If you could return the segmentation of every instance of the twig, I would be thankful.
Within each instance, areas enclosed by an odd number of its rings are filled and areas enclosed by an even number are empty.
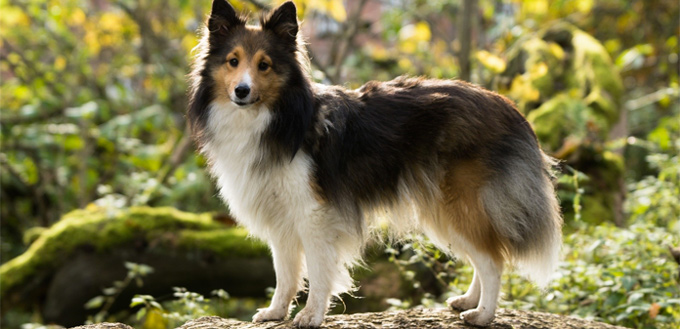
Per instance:
[[[318,61],[318,60],[315,55],[314,57],[313,51],[307,44],[306,48],[311,64],[316,67],[319,71],[321,71],[331,84],[336,84],[338,83],[334,76],[330,74],[324,65]]]
[[[330,80],[336,82],[340,80],[341,72],[342,74],[341,65],[345,60],[349,51],[351,44],[353,44],[355,36],[358,34],[361,21],[361,14],[368,0],[360,0],[357,10],[353,14],[351,18],[347,20],[343,33],[338,34],[333,43],[331,54],[331,59],[330,64],[334,67],[333,76]],[[344,40],[344,43],[339,43]]]
[[[168,161],[169,163],[165,170],[162,171],[158,179],[158,186],[163,185],[167,179],[171,176],[181,163],[183,163],[188,153],[192,148],[191,134],[189,126],[187,124],[184,131],[182,135],[174,145],[172,154],[169,156]]]
[[[676,97],[680,96],[680,88],[675,88],[669,87],[657,91],[632,100],[627,101],[625,104],[626,110],[633,111],[655,103],[661,100],[665,97]]]

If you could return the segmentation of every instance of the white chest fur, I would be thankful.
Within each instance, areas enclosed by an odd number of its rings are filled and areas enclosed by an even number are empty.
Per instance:
[[[263,159],[265,150],[261,143],[262,136],[272,119],[272,113],[266,108],[255,109],[238,107],[232,104],[213,104],[207,122],[207,128],[210,136],[203,150],[211,164],[211,173],[217,180],[220,194],[238,221],[249,229],[251,233],[265,240],[292,230],[299,220],[305,220],[318,205],[312,194],[309,182],[311,165],[310,157],[303,152],[299,152],[292,161],[283,161],[277,164],[256,165]]]

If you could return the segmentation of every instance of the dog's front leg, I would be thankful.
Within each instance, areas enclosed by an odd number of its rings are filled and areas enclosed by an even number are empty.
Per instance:
[[[276,275],[276,287],[275,292],[269,307],[259,310],[253,317],[253,322],[273,321],[282,320],[288,316],[290,303],[302,286],[302,247],[298,239],[290,237],[281,241],[275,241],[270,243]]]
[[[328,309],[331,296],[332,286],[337,275],[338,266],[337,253],[332,244],[326,244],[331,241],[324,241],[326,233],[320,231],[310,238],[303,242],[304,246],[307,265],[309,288],[308,296],[305,308],[300,311],[296,316],[294,320],[294,325],[301,327],[316,327],[320,326]]]

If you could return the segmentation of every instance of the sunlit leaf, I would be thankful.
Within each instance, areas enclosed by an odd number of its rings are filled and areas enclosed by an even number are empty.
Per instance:
[[[431,33],[429,25],[425,22],[422,21],[415,24],[409,24],[402,27],[399,31],[399,44],[400,50],[406,53],[415,53],[418,49],[420,45],[424,43],[429,41],[431,37]]]
[[[84,307],[87,309],[96,309],[100,308],[103,304],[105,300],[105,297],[103,296],[96,296],[88,301],[85,305]]]
[[[490,70],[495,73],[500,73],[506,70],[506,64],[503,59],[484,50],[481,50],[476,52],[475,56],[484,66]]]

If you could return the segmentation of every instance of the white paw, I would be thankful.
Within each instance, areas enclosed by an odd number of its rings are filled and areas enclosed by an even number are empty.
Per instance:
[[[253,322],[277,321],[282,320],[287,316],[287,310],[283,309],[284,308],[273,309],[271,307],[259,309],[257,313],[253,317]]]
[[[324,319],[325,311],[319,311],[313,310],[308,307],[303,308],[295,317],[293,324],[298,327],[315,327],[313,328],[319,327],[322,323]]]
[[[477,326],[481,326],[483,327],[487,326],[492,322],[495,317],[494,311],[487,310],[487,309],[482,307],[481,309],[479,308],[469,310],[461,313],[460,318],[469,324]]]
[[[448,306],[455,310],[460,311],[464,311],[472,309],[478,307],[478,300],[472,298],[472,297],[464,295],[449,298],[446,302]]]

